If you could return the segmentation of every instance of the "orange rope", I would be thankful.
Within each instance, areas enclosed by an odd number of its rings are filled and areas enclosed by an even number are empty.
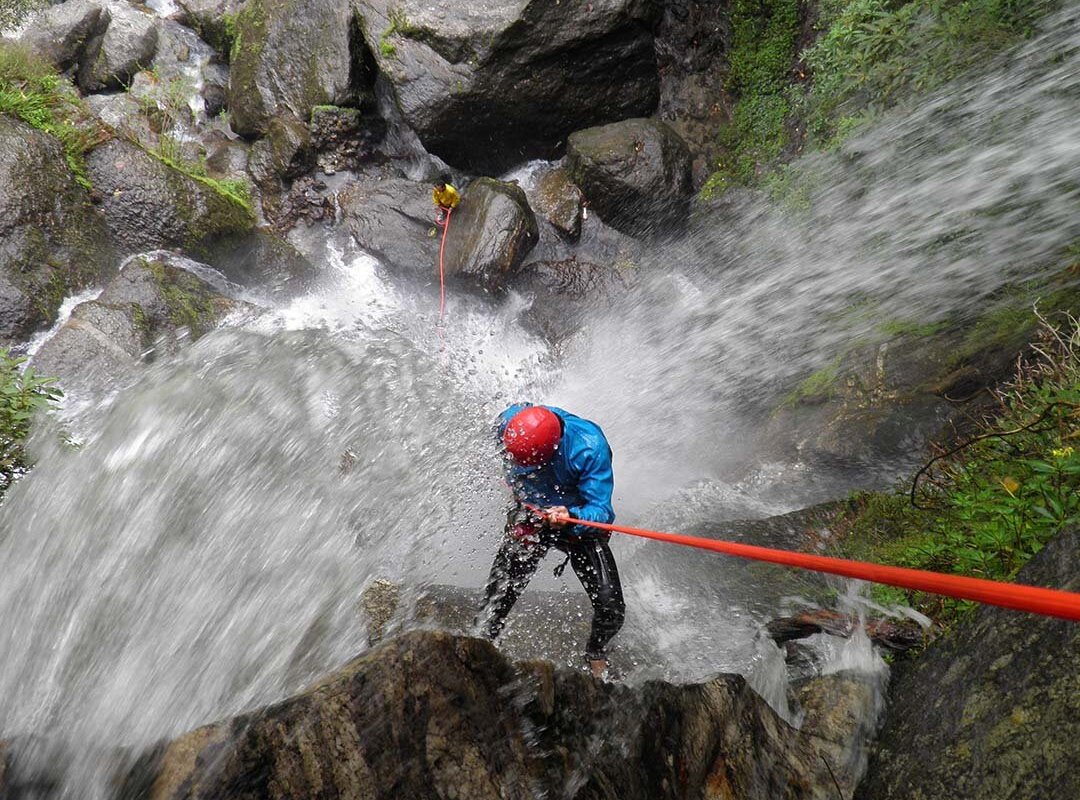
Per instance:
[[[560,517],[558,521],[712,551],[734,556],[859,579],[1007,608],[1080,622],[1080,594],[1071,592],[933,572],[774,549],[719,540],[715,540],[581,520],[570,517]]]
[[[444,254],[446,240],[450,224],[450,219],[453,208],[447,208],[445,221],[443,227],[443,234],[440,246],[439,257],[440,300],[439,315],[439,321],[442,322],[444,314],[445,302]]]

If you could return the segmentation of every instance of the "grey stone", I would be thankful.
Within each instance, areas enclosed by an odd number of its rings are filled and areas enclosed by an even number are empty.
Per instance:
[[[870,761],[869,770],[856,795],[860,800],[957,800],[1001,798],[1016,800],[1080,797],[1080,670],[1080,626],[1075,622],[985,606],[980,608],[951,634],[933,643],[917,660],[895,674],[889,693],[889,712]],[[1060,534],[1026,565],[1016,578],[1019,583],[1080,592],[1080,530],[1074,526]]]
[[[191,28],[223,58],[228,60],[233,42],[235,20],[239,12],[244,6],[246,0],[177,0],[181,13],[180,21]]]
[[[559,261],[535,261],[522,266],[509,286],[530,296],[534,299],[524,319],[529,328],[556,344],[570,337],[580,329],[588,317],[599,309],[607,307],[625,291],[625,282],[617,268],[574,259]]]
[[[649,119],[633,119],[579,131],[570,136],[567,145],[567,169],[573,180],[580,188],[590,209],[598,213],[604,221],[619,230],[637,236],[661,235],[682,229],[688,220],[691,194],[690,155],[685,143],[667,124]]]
[[[431,198],[431,186],[400,178],[353,180],[337,194],[343,222],[359,246],[379,259],[390,269],[427,277],[437,274],[439,239],[433,234],[435,210]]]
[[[531,157],[550,156],[558,150],[567,135],[578,128],[651,113],[658,102],[658,83],[652,31],[659,14],[659,4],[647,0],[595,0],[584,5],[578,2],[508,2],[487,0],[447,6],[416,0],[359,0],[357,6],[366,43],[392,88],[396,104],[428,150],[448,162],[479,172],[496,172]]]
[[[120,88],[129,82],[136,72],[151,65],[157,49],[159,18],[150,10],[123,2],[110,2],[106,7],[109,17],[109,23],[104,32],[93,37],[88,43],[78,71],[78,84],[83,91],[88,92]]]
[[[178,171],[131,143],[114,140],[92,151],[87,157],[87,165],[93,184],[103,197],[101,207],[115,240],[129,253],[160,248],[183,248],[192,251],[213,238],[250,230],[254,227],[254,218],[250,211],[205,183]]]
[[[97,40],[103,35],[110,21],[110,12],[103,10],[101,3],[90,0],[69,0],[57,5],[51,5],[32,19],[31,24],[27,25],[20,38],[37,54],[49,61],[61,70],[66,70],[82,60],[90,42]]]
[[[61,146],[54,138],[0,114],[0,313],[0,342],[25,338],[33,329],[51,322],[64,296],[73,290],[94,283],[115,267],[110,235],[99,212],[92,206],[88,192],[76,182],[67,165]]]
[[[537,183],[535,191],[537,210],[561,233],[572,240],[577,240],[581,233],[583,197],[580,190],[571,180],[565,169],[559,168],[544,174]]]
[[[480,178],[470,183],[463,193],[460,204],[453,212],[446,238],[444,265],[447,275],[464,277],[492,291],[500,289],[538,240],[537,222],[524,193],[518,186],[486,178]]]
[[[242,135],[252,137],[263,135],[274,117],[289,116],[306,123],[316,105],[349,105],[356,95],[350,76],[354,65],[351,50],[352,12],[348,3],[331,0],[248,0],[237,18],[238,39],[232,54],[228,102],[233,128]]]

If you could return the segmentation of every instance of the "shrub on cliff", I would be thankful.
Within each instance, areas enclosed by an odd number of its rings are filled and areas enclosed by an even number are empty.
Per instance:
[[[39,411],[49,408],[62,396],[61,390],[54,385],[55,379],[39,377],[31,367],[21,368],[26,359],[12,357],[6,349],[0,349],[0,496],[14,480],[26,472],[29,466],[25,445],[25,441],[29,435],[34,415]]]
[[[1010,581],[1025,563],[1066,526],[1080,521],[1080,327],[1071,316],[1063,325],[1044,323],[1040,340],[1033,347],[1034,357],[1019,364],[1015,378],[997,392],[997,413],[981,422],[980,431],[965,444],[942,453],[919,474],[910,498],[907,491],[894,494],[868,493],[857,496],[839,520],[840,547],[846,555],[908,567]],[[878,600],[908,604],[948,624],[958,618],[971,603],[882,587],[875,590]]]

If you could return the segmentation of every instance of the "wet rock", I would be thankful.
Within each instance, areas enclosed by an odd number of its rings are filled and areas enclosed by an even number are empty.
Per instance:
[[[59,69],[65,71],[83,60],[90,42],[99,42],[109,24],[110,14],[101,4],[92,0],[69,0],[57,5],[52,5],[36,16],[20,36],[20,40],[28,45],[32,51],[49,61]]]
[[[835,798],[835,790],[815,738],[788,727],[738,676],[722,675],[703,685],[678,686],[653,681],[637,689],[597,681],[579,672],[557,669],[545,662],[510,663],[489,643],[430,632],[404,635],[357,659],[304,694],[259,711],[199,729],[171,743],[147,768],[158,775],[148,796],[156,800],[202,797],[432,797],[467,797],[474,800],[563,796],[568,785],[577,786],[575,796],[634,800],[697,797],[785,800]]]
[[[242,286],[256,288],[271,296],[280,298],[294,296],[309,288],[317,277],[317,269],[297,249],[283,239],[266,230],[258,230],[247,233],[235,234],[216,239],[198,253],[201,259],[211,264],[231,281]]]
[[[88,41],[84,58],[80,62],[78,77],[79,88],[86,92],[120,88],[129,82],[136,72],[149,66],[153,60],[157,49],[159,30],[159,18],[149,9],[124,2],[110,2],[106,7],[110,20],[104,32]]]
[[[562,261],[544,261],[530,262],[522,267],[511,283],[513,289],[532,296],[533,301],[525,317],[526,324],[541,336],[554,343],[567,339],[579,330],[589,315],[607,306],[625,290],[625,281],[616,267],[569,259]]]
[[[439,243],[434,224],[435,211],[431,199],[431,189],[428,185],[401,178],[353,180],[337,194],[343,222],[359,246],[379,259],[388,267],[402,272],[428,277],[437,273]]]
[[[65,389],[80,395],[106,385],[125,382],[134,376],[141,361],[174,352],[184,338],[196,338],[212,328],[237,305],[177,263],[161,257],[141,257],[128,261],[96,300],[83,303],[75,308],[70,319],[44,344],[31,360],[40,373],[56,376]]]
[[[267,129],[266,137],[253,147],[249,167],[252,176],[258,185],[267,186],[277,179],[292,179],[304,174],[314,165],[314,154],[309,130],[304,124],[287,117],[277,117],[270,122]]]
[[[112,141],[88,154],[86,161],[92,183],[102,196],[101,208],[118,244],[129,252],[173,247],[192,250],[217,237],[252,230],[255,220],[250,210],[205,182],[182,173],[133,144],[122,141]]]
[[[237,16],[245,4],[245,0],[178,0],[177,4],[181,13],[180,21],[197,32],[201,39],[210,45],[224,59],[228,60],[235,37]]]
[[[262,135],[275,117],[290,116],[305,123],[316,105],[349,105],[356,95],[350,77],[353,64],[350,43],[353,29],[350,5],[332,0],[248,0],[236,19],[236,41],[232,51],[228,104],[233,127],[241,135],[255,137]]]
[[[479,178],[470,183],[463,193],[460,205],[454,210],[446,239],[445,268],[447,276],[459,276],[478,283],[489,291],[499,290],[539,239],[536,220],[524,193],[518,186],[486,178]]]
[[[881,458],[896,458],[922,451],[927,441],[941,433],[952,409],[947,401],[933,392],[927,384],[947,367],[955,341],[952,336],[920,338],[902,336],[894,340],[859,346],[809,376],[790,392],[765,426],[761,442],[766,449],[782,457],[804,458],[818,463],[850,466],[867,465]]]
[[[892,652],[904,652],[925,643],[926,637],[922,628],[915,621],[882,619],[862,620],[849,615],[825,609],[809,609],[790,616],[771,620],[765,627],[767,634],[778,643],[789,642],[821,633],[848,638],[857,630],[862,629],[871,642]]]
[[[104,220],[92,205],[87,191],[77,183],[67,166],[63,152],[57,140],[10,118],[0,114],[0,342],[18,340],[52,320],[64,296],[74,289],[94,283],[115,267],[111,240]]]
[[[537,209],[558,231],[572,240],[577,240],[581,232],[583,197],[580,190],[571,180],[566,170],[560,168],[544,174],[537,183],[535,194]]]
[[[695,187],[700,187],[714,168],[721,151],[717,131],[730,121],[730,110],[735,103],[724,87],[728,72],[726,62],[730,40],[729,8],[709,0],[667,0],[656,35],[657,62],[660,79],[660,101],[656,116],[668,123],[686,142],[692,154],[692,171]]]
[[[397,106],[428,150],[449,163],[468,167],[477,172],[498,172],[530,157],[549,156],[559,148],[567,135],[578,128],[651,113],[657,104],[658,88],[652,30],[658,16],[658,4],[642,0],[596,0],[588,4],[544,2],[509,3],[486,0],[452,8],[414,0],[358,0],[365,41],[392,89]]]
[[[691,188],[689,151],[679,136],[667,124],[647,119],[634,119],[580,131],[570,136],[567,145],[567,170],[582,192],[590,208],[606,222],[619,230],[636,236],[659,235],[685,226],[688,217]]]
[[[868,773],[855,795],[862,800],[1006,798],[1013,800],[1080,796],[1080,673],[1076,668],[1080,654],[1080,627],[1074,622],[982,606],[953,633],[932,644],[920,657],[895,675],[889,691],[889,712],[870,761]],[[1080,591],[1080,529],[1072,527],[1053,540],[1019,572],[1018,583]]]
[[[355,108],[345,108],[333,106],[319,106],[312,111],[310,126],[312,143],[318,154],[318,169],[327,174],[333,174],[340,171],[357,169],[362,163],[373,158],[386,133],[386,121],[374,114]]]

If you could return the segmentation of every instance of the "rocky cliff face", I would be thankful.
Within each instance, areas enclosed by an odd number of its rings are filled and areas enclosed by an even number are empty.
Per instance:
[[[1011,800],[1080,797],[1080,670],[1080,624],[984,606],[950,638],[938,642],[895,679],[889,693],[890,709],[865,780],[856,795],[861,800],[1007,798]],[[1018,582],[1080,591],[1080,529],[1074,527],[1054,540],[1021,571]]]
[[[510,663],[488,642],[423,631],[402,636],[362,656],[300,696],[244,716],[196,730],[145,757],[122,791],[159,800],[190,798],[458,798],[502,800],[552,797],[658,800],[662,798],[817,798],[829,800],[853,777],[839,759],[837,742],[858,738],[869,692],[851,675],[820,679],[832,687],[833,704],[828,715],[811,709],[801,732],[787,725],[737,676],[722,675],[703,685],[679,686],[656,682],[635,688],[606,683],[541,662]],[[8,790],[19,790],[17,775]]]

